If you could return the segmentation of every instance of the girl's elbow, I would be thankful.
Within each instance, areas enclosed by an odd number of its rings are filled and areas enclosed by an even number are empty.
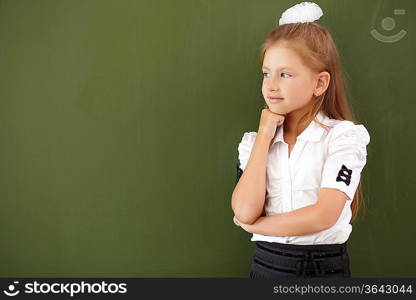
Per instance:
[[[247,212],[249,211],[234,210],[234,216],[241,222],[248,225],[251,225],[256,221],[258,217],[257,218],[254,214]]]
[[[239,218],[238,216],[235,217],[243,223],[243,224],[250,225],[254,224],[257,219],[257,218],[250,217],[248,216],[249,217],[244,217],[244,216]]]
[[[233,195],[232,198],[231,203],[231,207],[235,217],[239,220],[245,224],[250,225],[254,223],[261,215],[263,211],[263,207],[260,208],[253,204],[248,204],[241,201],[239,201],[238,197]]]

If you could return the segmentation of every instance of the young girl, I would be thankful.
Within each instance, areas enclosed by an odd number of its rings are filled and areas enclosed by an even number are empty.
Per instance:
[[[329,32],[315,21],[323,15],[319,6],[314,3],[303,2],[285,11],[279,21],[279,25],[269,33],[261,51],[263,75],[262,93],[269,108],[262,109],[258,132],[245,132],[238,149],[240,165],[238,165],[237,184],[232,195],[232,209],[234,213],[234,223],[253,235],[251,241],[257,242],[250,272],[250,278],[311,277],[350,277],[349,259],[346,242],[352,230],[351,224],[355,219],[359,205],[360,175],[366,163],[366,148],[370,140],[368,132],[364,126],[354,124],[344,91],[342,72],[337,49]]]

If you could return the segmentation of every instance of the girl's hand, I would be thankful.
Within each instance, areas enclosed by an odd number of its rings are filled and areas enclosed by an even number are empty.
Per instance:
[[[240,223],[240,222],[235,216],[233,218],[233,222],[236,224],[234,225],[241,226]]]
[[[258,132],[258,134],[264,135],[271,140],[273,139],[276,133],[277,128],[283,124],[284,122],[285,117],[284,115],[280,115],[271,111],[267,108],[263,109],[262,109],[259,127]]]
[[[233,221],[236,225],[241,227],[242,228],[246,231],[250,233],[249,228],[250,225],[248,224],[243,223],[240,221],[234,216]]]

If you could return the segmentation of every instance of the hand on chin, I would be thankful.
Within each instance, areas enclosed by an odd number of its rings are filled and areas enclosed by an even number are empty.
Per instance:
[[[268,106],[269,110],[274,113],[285,116],[287,113],[288,112],[284,109],[278,108],[279,107],[274,107],[271,105],[272,106]]]

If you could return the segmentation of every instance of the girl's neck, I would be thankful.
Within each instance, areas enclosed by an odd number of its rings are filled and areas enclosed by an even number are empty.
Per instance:
[[[284,131],[285,133],[290,135],[297,136],[301,134],[308,126],[310,122],[301,124],[299,124],[300,119],[310,110],[313,103],[311,101],[311,104],[304,107],[298,110],[293,111],[287,114],[285,118],[284,125]]]

